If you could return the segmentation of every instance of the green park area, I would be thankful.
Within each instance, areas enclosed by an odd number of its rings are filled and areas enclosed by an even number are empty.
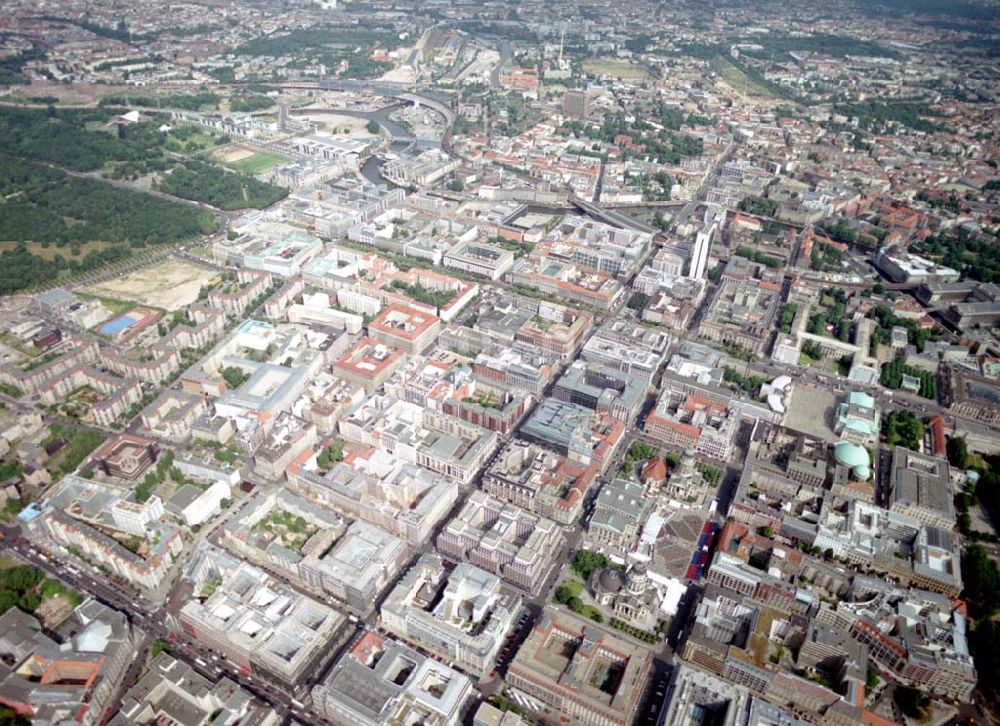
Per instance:
[[[760,80],[753,77],[753,74],[747,72],[727,58],[720,56],[717,60],[715,66],[718,76],[735,91],[746,96],[770,100],[778,100],[783,98]]]
[[[215,231],[218,222],[209,210],[147,193],[137,180],[146,176],[160,192],[226,210],[267,207],[285,196],[287,190],[193,157],[222,140],[189,126],[173,128],[157,119],[153,109],[138,123],[120,125],[114,121],[121,108],[65,109],[54,107],[41,108],[0,107],[0,134],[4,139],[3,162],[0,166],[0,261],[0,294],[7,294],[42,284],[50,284],[121,261],[148,248],[191,240]],[[266,156],[257,165],[276,161]]]
[[[645,67],[634,65],[628,61],[602,57],[583,60],[582,68],[585,73],[599,74],[622,79],[629,79],[636,80],[647,79],[651,77],[649,72]]]
[[[255,175],[287,162],[288,158],[280,154],[269,152],[258,152],[246,158],[229,163],[228,166],[241,173],[247,175]]]

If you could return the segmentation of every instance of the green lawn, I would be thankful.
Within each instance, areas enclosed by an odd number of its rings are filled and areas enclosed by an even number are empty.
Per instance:
[[[119,315],[128,311],[135,307],[136,302],[101,296],[79,292],[74,292],[79,298],[87,300],[97,300],[106,308],[116,315]]]
[[[646,79],[651,77],[649,73],[644,67],[634,65],[627,61],[610,58],[591,58],[583,61],[582,68],[585,73],[592,73],[601,74],[622,79]]]
[[[753,97],[769,99],[779,99],[780,97],[774,93],[766,86],[750,78],[739,68],[725,58],[720,57],[718,64],[718,74],[729,86],[739,93]]]
[[[252,175],[260,173],[280,164],[287,162],[288,158],[280,154],[269,152],[260,152],[241,160],[230,163],[229,166],[239,172]]]
[[[566,588],[572,596],[577,597],[580,595],[583,589],[583,583],[574,579],[566,579],[559,585]]]
[[[62,598],[68,599],[72,606],[75,607],[82,603],[83,598],[79,593],[56,580],[52,579],[48,579],[43,583],[40,594],[43,599]]]

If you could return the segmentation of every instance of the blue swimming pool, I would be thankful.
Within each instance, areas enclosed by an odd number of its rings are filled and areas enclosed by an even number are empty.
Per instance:
[[[117,335],[129,327],[139,322],[142,318],[136,315],[126,313],[105,323],[100,326],[99,333],[112,336]]]

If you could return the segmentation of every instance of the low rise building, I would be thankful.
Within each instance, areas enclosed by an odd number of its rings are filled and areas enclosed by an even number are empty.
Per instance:
[[[484,242],[476,241],[460,242],[445,253],[442,262],[445,266],[495,281],[504,276],[513,266],[515,259],[513,252]]]
[[[31,723],[77,723],[89,726],[105,722],[109,712],[117,706],[116,697],[142,640],[125,615],[90,598],[77,607],[52,633],[45,630],[37,619],[16,607],[10,607],[0,618],[0,703]]]
[[[325,677],[312,688],[313,707],[324,718],[340,726],[382,726],[386,724],[423,724],[427,726],[458,726],[465,704],[472,694],[472,682],[468,677],[398,642],[370,631],[364,634],[341,658]]]
[[[409,555],[409,550],[404,541],[365,521],[356,521],[326,554],[304,559],[299,567],[301,576],[314,588],[333,595],[350,608],[359,613],[369,613],[386,587],[393,582]]]
[[[892,470],[890,476],[890,511],[909,516],[926,525],[948,531],[954,526],[956,516],[947,460],[922,454],[897,445],[893,452]]]
[[[522,324],[515,334],[515,340],[532,345],[543,351],[557,356],[562,363],[568,363],[575,357],[594,321],[593,313],[580,311],[558,305],[539,305],[538,312]]]
[[[458,498],[458,484],[449,478],[439,477],[424,469],[395,460],[386,452],[376,452],[367,458],[355,458],[354,467],[338,462],[327,473],[296,464],[288,469],[288,488],[313,504],[336,512],[349,519],[359,519],[369,522],[414,545],[426,543],[434,528],[451,509]]]
[[[433,344],[441,328],[440,320],[434,315],[400,304],[389,304],[368,325],[369,336],[374,340],[404,351],[410,354],[421,353]]]
[[[634,722],[652,667],[652,653],[644,647],[630,642],[587,620],[560,610],[546,609],[510,664],[507,675],[507,685],[540,701],[570,721],[595,726],[625,726]]]
[[[536,592],[546,580],[564,543],[564,538],[559,526],[550,520],[533,515],[479,491],[475,491],[467,499],[462,509],[445,527],[437,537],[436,544],[440,551],[450,557],[470,562],[529,592]]]
[[[806,726],[807,722],[792,717],[764,702],[754,700],[746,689],[726,681],[714,674],[681,662],[673,669],[660,716],[657,722],[658,726],[701,726],[705,713],[711,713],[719,726],[737,726],[744,723],[750,726]],[[761,714],[772,717],[756,720],[747,720],[752,703],[760,703],[773,709],[774,713]]]
[[[366,336],[334,362],[333,369],[335,374],[349,381],[365,388],[369,392],[381,386],[405,362],[406,354],[403,349],[381,343]]]
[[[641,378],[635,377],[623,372],[619,368],[597,364],[590,364],[582,360],[577,360],[568,368],[566,372],[557,382],[552,391],[553,398],[583,406],[593,410],[600,414],[608,414],[614,418],[629,424],[637,416],[645,402],[648,382]]]
[[[406,463],[415,464],[458,481],[463,486],[468,485],[494,452],[498,443],[497,433],[434,410],[388,396],[374,395],[338,424],[340,433],[347,441],[373,447]]]
[[[519,431],[520,437],[530,442],[549,447],[566,456],[570,461],[586,467],[593,465],[601,472],[605,471],[613,459],[614,452],[624,436],[625,423],[607,414],[601,414],[579,405],[547,397],[534,410]]]
[[[159,448],[154,440],[129,434],[122,434],[109,440],[92,454],[92,459],[105,474],[122,480],[137,481],[148,468],[156,462],[159,456]]]
[[[626,291],[620,282],[613,277],[597,272],[592,272],[577,264],[567,263],[550,256],[538,257],[526,256],[519,259],[505,275],[505,280],[514,284],[525,285],[552,296],[558,299],[604,311],[610,311]]]
[[[587,538],[598,548],[604,547],[620,553],[630,551],[635,543],[652,508],[650,500],[646,498],[643,485],[636,482],[623,479],[613,479],[602,487],[595,502],[594,511],[587,525]]]
[[[215,481],[204,490],[190,484],[185,484],[167,501],[165,506],[166,510],[177,517],[189,527],[196,527],[219,514],[227,503],[231,502],[232,490],[228,481],[221,479]]]
[[[697,330],[699,336],[718,342],[732,344],[754,353],[762,353],[769,345],[775,327],[774,320],[780,296],[780,285],[772,281],[743,276],[729,278],[725,276]]]
[[[724,461],[728,459],[732,452],[733,441],[739,424],[739,417],[732,414],[727,409],[704,398],[688,396],[678,401],[678,392],[666,387],[655,408],[647,417],[644,424],[644,431],[650,436],[670,446],[683,449],[692,448],[700,455]]]
[[[282,413],[277,419],[267,436],[254,453],[255,472],[267,480],[280,480],[284,478],[292,462],[308,450],[312,449],[317,441],[317,431],[314,425],[287,413]]]
[[[287,684],[297,684],[306,674],[320,670],[348,634],[346,617],[329,607],[281,583],[256,566],[244,562],[202,540],[189,559],[183,575],[191,594],[171,624],[191,638],[220,653],[240,667],[267,674]]]
[[[214,243],[213,255],[220,264],[239,266],[284,277],[292,277],[300,274],[304,266],[322,251],[323,244],[321,240],[289,225],[267,222],[258,224],[233,240],[224,237]]]
[[[571,525],[580,518],[589,491],[596,481],[598,470],[594,464],[583,467],[560,455],[533,444],[515,439],[508,442],[485,473],[482,482],[482,489],[492,496],[564,525]]]
[[[238,724],[250,726],[278,726],[282,720],[272,708],[256,704],[254,695],[246,691],[228,677],[213,682],[197,672],[187,664],[176,659],[166,652],[161,652],[153,658],[146,670],[123,696],[117,712],[109,722],[109,726],[139,726],[155,721],[158,716],[186,726],[208,726],[212,724]]]
[[[448,663],[479,678],[485,677],[493,667],[496,656],[515,623],[522,598],[502,585],[499,577],[463,562],[448,573],[441,558],[431,553],[421,556],[383,602],[381,609],[382,626],[391,633],[441,656]]]
[[[517,343],[510,347],[501,348],[495,351],[476,353],[473,368],[476,377],[485,382],[521,390],[536,395],[541,394],[552,378],[556,359],[543,353],[536,347],[529,344]]]
[[[836,410],[835,433],[843,439],[855,443],[863,445],[872,445],[877,443],[881,428],[881,419],[876,402],[870,395],[857,391],[853,391],[848,394],[847,398],[838,405]]]
[[[876,268],[892,282],[911,284],[915,287],[922,284],[935,283],[953,283],[958,282],[961,276],[958,271],[912,254],[894,250],[890,248],[882,248],[877,254],[874,261]]]
[[[459,162],[440,149],[428,149],[414,156],[406,154],[384,164],[380,169],[380,173],[391,182],[403,186],[413,185],[418,186],[427,186],[445,177],[457,168]]]
[[[995,378],[986,377],[970,371],[960,366],[952,366],[950,371],[951,411],[957,415],[972,419],[989,426],[1000,426],[1000,386]]]

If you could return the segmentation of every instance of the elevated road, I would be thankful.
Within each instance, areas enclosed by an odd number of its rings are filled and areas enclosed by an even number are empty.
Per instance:
[[[612,225],[652,234],[659,233],[658,229],[621,212],[606,208],[585,200],[573,194],[569,199],[570,204],[577,208],[598,219]]]

